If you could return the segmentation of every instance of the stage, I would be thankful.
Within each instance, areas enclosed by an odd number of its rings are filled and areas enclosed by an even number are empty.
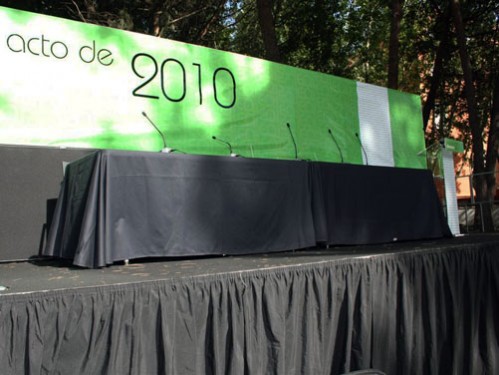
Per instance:
[[[35,373],[48,374],[327,374],[339,374],[359,369],[376,368],[390,374],[499,374],[499,235],[481,235],[454,238],[401,242],[382,245],[347,246],[261,254],[215,257],[138,259],[128,265],[118,264],[98,269],[83,269],[61,259],[52,259],[0,264],[0,285],[9,288],[0,293],[0,367],[5,374]]]
[[[387,374],[499,374],[499,235],[452,238],[427,162],[420,97],[373,85],[198,46],[0,7],[0,29],[9,47],[0,52],[4,68],[0,108],[0,374],[150,375],[266,374],[293,375],[340,374],[373,367]],[[55,59],[41,59],[29,46],[37,37],[25,40],[28,35],[42,35],[42,47],[59,35],[66,40],[52,42],[49,49]]]

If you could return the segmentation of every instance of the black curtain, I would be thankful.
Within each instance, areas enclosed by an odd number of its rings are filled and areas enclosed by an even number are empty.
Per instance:
[[[356,258],[318,261],[313,264],[139,283],[27,294],[0,296],[0,367],[5,374],[283,374],[340,374],[346,371],[374,367],[390,374],[499,374],[499,275],[499,251],[495,243],[480,245],[466,245]]]

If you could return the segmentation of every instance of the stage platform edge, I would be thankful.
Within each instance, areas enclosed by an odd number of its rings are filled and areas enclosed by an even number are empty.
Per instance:
[[[257,255],[136,261],[127,266],[119,264],[99,269],[81,269],[55,259],[0,264],[0,285],[8,288],[0,293],[0,367],[3,373],[140,374],[337,374],[365,368],[377,368],[389,374],[499,374],[499,235],[477,235],[450,239],[324,249],[318,248],[292,252]]]

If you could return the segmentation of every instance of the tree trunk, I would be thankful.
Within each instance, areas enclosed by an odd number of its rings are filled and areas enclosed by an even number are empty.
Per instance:
[[[487,143],[486,160],[486,170],[490,172],[494,171],[498,160],[499,140],[499,81],[499,74],[495,73],[495,75],[492,79],[493,93],[492,103],[490,117],[491,118],[489,132]]]
[[[442,25],[445,25],[440,36],[440,42],[436,53],[430,85],[430,89],[423,107],[423,128],[425,132],[428,128],[431,113],[434,109],[436,96],[439,89],[442,78],[443,62],[449,58],[448,27],[447,17],[442,18]]]
[[[402,7],[405,0],[391,0],[391,18],[390,41],[389,46],[388,69],[388,87],[394,89],[398,89],[399,69],[399,43],[400,25],[402,18]]]
[[[494,137],[492,142],[493,147],[488,148],[487,153],[487,165],[490,166],[494,165],[494,169],[498,160],[499,162],[499,138],[498,140],[499,132],[499,73],[495,71],[495,75],[493,81],[493,99],[491,113],[491,127],[490,131],[493,132]]]
[[[469,122],[471,127],[473,160],[473,173],[475,174],[474,185],[477,203],[482,204],[483,211],[479,209],[476,211],[484,214],[480,216],[485,231],[493,231],[492,211],[487,199],[487,188],[486,177],[483,173],[485,171],[483,148],[483,141],[482,132],[478,118],[476,102],[476,95],[474,86],[470,59],[467,50],[465,33],[460,8],[460,4],[459,0],[451,0],[451,8],[456,32],[461,63],[464,78],[465,88],[464,86],[468,110]]]
[[[208,33],[209,32],[211,27],[217,22],[219,18],[225,3],[225,0],[221,0],[223,1],[219,1],[219,3],[215,11],[206,24],[202,29],[198,35],[197,38],[196,42],[200,42]]]
[[[85,4],[87,9],[87,13],[88,13],[90,19],[94,18],[94,17],[97,12],[97,5],[95,1],[96,0],[85,0]]]
[[[492,79],[493,85],[493,94],[490,119],[490,123],[485,161],[485,170],[490,173],[486,177],[486,199],[491,211],[494,207],[493,202],[495,197],[496,187],[496,178],[495,171],[498,159],[499,143],[499,76],[496,72],[495,75]],[[493,218],[491,218],[493,228],[490,230],[494,230]]]
[[[272,0],[256,0],[259,21],[267,59],[272,61],[281,62],[280,52],[278,47],[276,34],[274,20],[272,12]]]

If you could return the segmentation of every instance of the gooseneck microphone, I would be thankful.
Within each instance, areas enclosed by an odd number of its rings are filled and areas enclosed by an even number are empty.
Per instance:
[[[440,143],[436,142],[438,143],[434,143],[422,150],[417,153],[417,156],[422,156],[424,153],[429,151],[433,149],[437,146],[440,146]]]
[[[367,165],[369,165],[367,153],[358,134],[356,131],[355,135],[359,143],[365,158],[366,164]]]
[[[333,134],[332,130],[330,129],[328,129],[328,131],[340,154],[341,162],[342,163],[344,163],[344,159],[341,148],[340,148],[338,143]]]
[[[286,124],[293,143],[295,155],[295,159],[298,159],[298,151],[295,139],[293,133],[291,129],[291,125],[288,123]]]
[[[234,154],[231,144],[229,142],[216,137],[213,134],[212,139],[222,143],[228,146],[230,155],[232,157],[236,157],[238,156],[235,152]]]
[[[154,128],[160,135],[162,139],[163,144],[163,148],[161,151],[161,152],[170,153],[174,151],[172,148],[170,148],[167,146],[165,137],[163,133],[147,115],[145,111],[143,111],[142,114],[150,123]]]

